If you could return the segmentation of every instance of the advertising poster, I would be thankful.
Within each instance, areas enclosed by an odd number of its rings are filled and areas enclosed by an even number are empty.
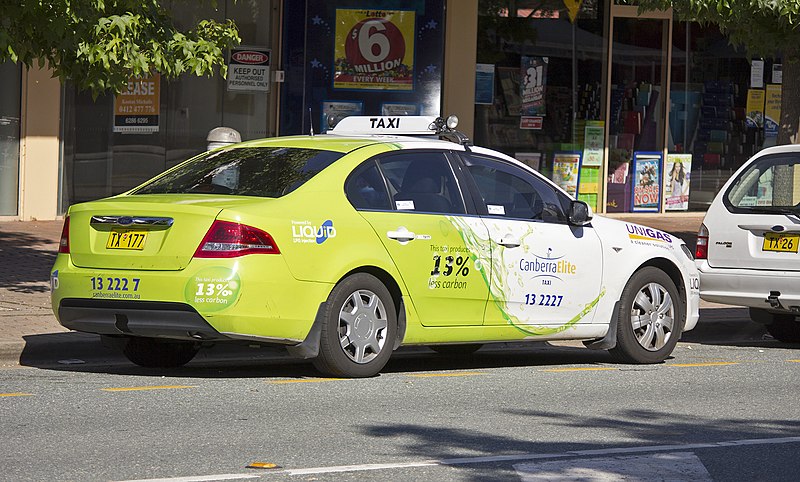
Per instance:
[[[410,91],[414,89],[415,11],[393,10],[337,9],[336,15],[333,89]]]
[[[513,155],[517,160],[525,164],[538,171],[540,167],[541,159],[542,154],[538,152],[517,152]]]
[[[666,176],[664,185],[665,195],[665,211],[684,211],[688,210],[688,206],[691,172],[692,154],[668,154],[665,169]]]
[[[764,73],[764,60],[755,60],[755,59],[751,61],[751,72],[750,87],[759,89],[764,87],[763,81]]]
[[[661,184],[661,174],[662,154],[659,152],[634,152],[633,164],[632,212],[660,212],[661,196],[660,188]]]
[[[764,90],[758,89],[748,89],[746,108],[746,127],[759,128],[763,127],[764,106],[765,94]]]
[[[546,115],[545,106],[545,92],[547,72],[548,57],[537,57],[521,56],[521,63],[520,76],[521,114],[524,116],[542,116]]]
[[[494,93],[495,73],[494,64],[480,64],[476,64],[475,89],[475,104],[490,105],[494,103]]]
[[[392,116],[415,115],[420,115],[419,105],[414,103],[385,102],[381,104],[381,116]]]
[[[604,148],[604,121],[587,121],[584,131],[584,148],[582,161],[584,166],[601,166],[603,162]]]
[[[781,110],[781,85],[771,84],[766,85],[766,94],[764,114],[764,121],[765,137],[777,137]]]
[[[320,132],[325,132],[345,117],[363,114],[363,103],[359,101],[324,101],[322,105],[322,117],[320,126]]]
[[[270,66],[271,50],[264,48],[236,48],[231,50],[228,68],[227,81],[227,91],[258,92],[269,92],[270,88]]]
[[[558,152],[554,154],[552,180],[569,194],[574,197],[576,197],[579,180],[581,154],[576,152]]]
[[[149,77],[130,79],[127,85],[127,89],[115,96],[114,109],[114,121],[113,132],[127,134],[142,134],[155,133],[159,131],[160,100],[160,74],[155,74]]]

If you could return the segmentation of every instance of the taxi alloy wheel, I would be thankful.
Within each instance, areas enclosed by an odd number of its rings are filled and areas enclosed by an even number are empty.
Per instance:
[[[613,356],[621,361],[629,363],[657,363],[663,361],[672,352],[682,332],[684,311],[683,303],[672,279],[658,268],[646,267],[635,273],[631,278],[623,291],[617,317],[617,346],[609,351]]]
[[[388,360],[394,347],[397,330],[397,316],[393,300],[388,290],[380,280],[367,273],[357,273],[340,282],[332,291],[328,299],[324,322],[320,334],[320,354],[313,362],[319,371],[336,376],[355,377],[366,377],[376,375]]]

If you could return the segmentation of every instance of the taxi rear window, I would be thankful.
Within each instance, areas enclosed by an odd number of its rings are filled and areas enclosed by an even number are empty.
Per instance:
[[[277,198],[292,192],[345,154],[338,152],[312,149],[273,147],[249,147],[225,149],[207,153],[182,164],[136,189],[132,194],[226,194]]]

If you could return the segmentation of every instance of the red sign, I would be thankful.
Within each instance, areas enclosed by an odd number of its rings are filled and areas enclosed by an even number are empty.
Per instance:
[[[269,57],[266,53],[255,51],[239,51],[232,53],[231,58],[234,61],[241,64],[260,64],[269,62]]]
[[[543,125],[543,117],[539,116],[522,116],[520,123],[520,129],[542,130]]]

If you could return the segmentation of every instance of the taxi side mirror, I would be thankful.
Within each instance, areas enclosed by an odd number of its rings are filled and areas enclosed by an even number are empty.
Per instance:
[[[571,225],[580,226],[585,226],[591,222],[593,215],[590,206],[585,202],[577,200],[573,200],[570,204],[568,216],[568,220]]]

